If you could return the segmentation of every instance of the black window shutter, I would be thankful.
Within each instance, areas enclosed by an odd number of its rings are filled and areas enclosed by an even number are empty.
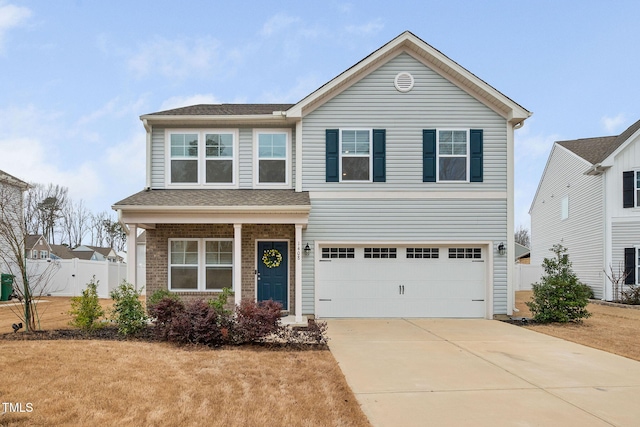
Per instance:
[[[483,182],[483,129],[470,129],[470,182]]]
[[[634,179],[635,171],[623,171],[623,208],[630,208],[634,207]]]
[[[386,129],[373,129],[373,182],[386,182]]]
[[[339,140],[338,129],[326,129],[326,161],[325,165],[326,169],[326,182],[339,182]]]
[[[625,268],[625,274],[627,274],[624,283],[629,285],[630,284],[636,284],[636,279],[635,275],[636,267],[635,263],[636,257],[636,248],[625,248],[624,252]]]
[[[423,182],[436,182],[436,129],[427,129],[423,131]]]

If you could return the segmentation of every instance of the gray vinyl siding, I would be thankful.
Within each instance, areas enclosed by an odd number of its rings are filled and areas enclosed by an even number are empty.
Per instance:
[[[239,151],[239,188],[244,189],[251,189],[253,186],[253,128],[239,128],[239,144],[240,142]]]
[[[602,176],[583,175],[591,164],[556,144],[553,150],[531,211],[531,265],[541,265],[544,258],[554,255],[548,250],[555,244],[561,244],[566,247],[575,272],[579,279],[593,289],[596,298],[603,298],[604,274],[604,209]],[[561,219],[561,201],[567,195],[569,199],[569,216],[566,220]]]
[[[253,188],[254,143],[253,138],[254,127],[243,127],[239,129],[239,149],[238,170],[239,188],[244,189],[248,189]],[[165,181],[166,156],[165,149],[166,144],[165,137],[165,128],[154,128],[152,129],[151,170],[151,187],[157,189],[166,188],[167,183]],[[289,160],[289,166],[292,170],[291,175],[291,188],[295,187],[295,166],[293,163],[295,159],[295,129],[291,129],[291,134],[292,156]],[[269,127],[259,125],[258,129],[266,129]],[[223,126],[226,129],[232,129],[235,127]],[[209,130],[213,127],[205,127]]]
[[[471,189],[486,191],[505,191],[507,183],[507,160],[506,121],[498,114],[408,54],[402,53],[303,118],[303,191],[324,190],[399,190],[467,191]],[[456,183],[422,183],[422,129],[484,129],[484,182],[464,184]],[[325,183],[325,130],[336,128],[367,128],[386,129],[386,183]],[[408,71],[414,76],[415,86],[409,93],[399,93],[394,86],[394,78],[400,71]]]
[[[164,188],[165,184],[165,167],[166,163],[165,154],[165,128],[158,128],[152,127],[151,164],[151,188],[158,189]]]
[[[377,241],[427,243],[436,241],[443,242],[470,241],[492,241],[495,245],[506,240],[506,228],[507,204],[506,200],[451,199],[444,200],[426,199],[359,199],[355,200],[341,199],[311,199],[312,207],[309,219],[309,224],[303,235],[303,242],[313,247],[315,241],[324,241],[352,243]],[[503,314],[507,312],[507,285],[506,256],[494,256],[494,313]],[[302,282],[303,286],[303,313],[314,313],[314,254],[303,258]]]
[[[628,221],[621,222],[613,222],[611,231],[612,237],[612,264],[613,270],[617,275],[619,271],[624,271],[624,249],[633,247],[640,244],[640,220],[632,221]],[[607,265],[607,271],[609,271],[609,267]]]

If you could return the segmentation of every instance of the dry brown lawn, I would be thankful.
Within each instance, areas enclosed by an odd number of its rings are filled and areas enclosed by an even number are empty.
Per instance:
[[[640,316],[640,309],[622,307],[614,307],[596,304],[589,304],[587,308],[593,315],[579,324],[561,324],[531,325],[526,327],[534,331],[557,337],[640,361]],[[532,291],[517,291],[516,296],[516,307],[519,311],[516,316],[530,317],[531,313],[525,303],[531,299]]]
[[[310,351],[272,350],[254,347],[216,349],[180,348],[170,344],[133,341],[66,340],[48,341],[14,341],[0,340],[0,402],[21,403],[24,409],[29,402],[34,410],[23,413],[8,412],[3,415],[0,407],[0,426],[101,425],[136,426],[252,426],[275,425],[308,426],[370,426],[331,353],[327,350]],[[48,303],[41,303],[42,325],[45,330],[68,327],[69,298],[48,298]],[[6,304],[0,304],[0,333],[12,331],[10,325],[17,320]]]

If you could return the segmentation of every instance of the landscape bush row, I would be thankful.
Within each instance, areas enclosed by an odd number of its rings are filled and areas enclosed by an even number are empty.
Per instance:
[[[119,333],[123,335],[134,335],[149,326],[149,320],[153,324],[152,331],[157,339],[180,344],[198,344],[210,346],[237,345],[252,343],[264,343],[294,345],[317,344],[327,344],[326,323],[311,321],[304,328],[294,328],[281,323],[281,305],[273,301],[261,301],[244,300],[238,305],[231,308],[227,302],[232,291],[225,289],[217,298],[208,300],[200,299],[184,302],[177,295],[165,290],[156,292],[147,299],[147,312],[140,300],[140,291],[135,290],[131,284],[124,282],[111,293],[114,305],[107,320],[97,295],[97,283],[93,279],[80,296],[72,298],[71,324],[88,332],[92,332],[108,323],[104,321],[109,320],[118,326]]]

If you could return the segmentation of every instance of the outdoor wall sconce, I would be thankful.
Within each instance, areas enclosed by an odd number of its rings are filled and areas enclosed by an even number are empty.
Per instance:
[[[501,255],[505,255],[506,251],[506,245],[502,242],[498,245],[497,249],[499,254]]]
[[[307,243],[305,247],[304,248],[304,252],[305,256],[308,256],[310,253],[311,249],[308,243]]]

